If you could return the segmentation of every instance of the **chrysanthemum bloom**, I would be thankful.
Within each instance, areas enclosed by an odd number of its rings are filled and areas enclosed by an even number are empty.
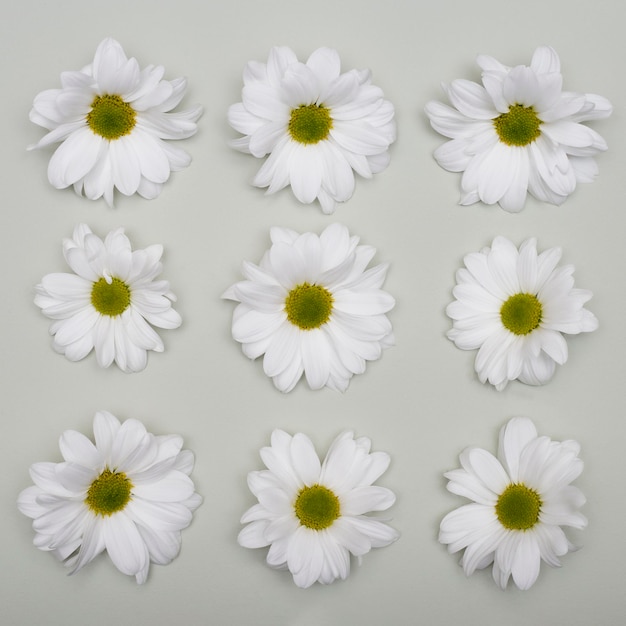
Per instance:
[[[373,247],[358,244],[359,238],[350,234],[345,226],[334,224],[325,229],[320,236],[312,233],[299,234],[291,230],[274,227],[270,232],[273,246],[265,254],[259,266],[245,261],[242,271],[246,280],[233,285],[222,296],[240,302],[233,314],[232,333],[235,340],[241,342],[244,354],[253,360],[264,354],[263,369],[282,392],[290,392],[304,373],[310,389],[319,389],[326,386],[339,391],[346,391],[352,375],[365,372],[366,362],[380,358],[383,348],[393,345],[392,326],[385,313],[392,309],[395,304],[393,297],[381,289],[389,264],[382,264],[365,270],[376,251]]]
[[[182,101],[186,88],[186,79],[163,80],[164,67],[150,65],[141,71],[135,58],[128,59],[119,43],[108,37],[97,48],[93,62],[81,70],[64,72],[61,76],[61,89],[46,90],[36,95],[30,115],[31,121],[51,131],[30,149],[61,142],[49,162],[48,179],[57,190],[73,185],[76,193],[93,200],[103,196],[112,207],[115,187],[124,195],[138,194],[149,200],[158,196],[171,171],[183,170],[192,160],[186,152],[164,140],[184,139],[197,133],[196,121],[202,113],[202,107],[196,106],[184,111],[170,112]]]
[[[386,546],[398,539],[399,533],[379,520],[365,514],[371,511],[384,511],[394,504],[395,496],[390,489],[372,485],[386,470],[390,462],[389,454],[381,452],[370,453],[371,441],[364,437],[355,439],[353,433],[346,432],[338,436],[332,444],[322,464],[309,438],[301,433],[291,436],[280,430],[272,432],[271,447],[263,447],[259,453],[268,470],[249,472],[248,486],[259,502],[243,515],[241,522],[248,525],[238,535],[239,544],[250,549],[270,546],[267,556],[267,564],[276,569],[288,569],[299,587],[306,588],[315,583],[329,584],[338,579],[344,579],[350,574],[350,553],[359,558],[373,548]]]
[[[425,107],[433,129],[452,140],[439,147],[434,154],[436,160],[445,170],[463,172],[461,202],[465,206],[480,201],[486,204],[498,203],[506,211],[517,212],[523,209],[528,192],[541,201],[559,205],[575,190],[577,182],[592,182],[599,170],[593,156],[608,148],[601,135],[579,122],[608,117],[613,109],[610,102],[599,95],[563,92],[559,57],[551,47],[541,46],[534,52],[530,66],[506,67],[492,57],[482,55],[476,60],[482,71],[482,85],[466,80],[456,80],[443,88],[453,107],[432,100]]]
[[[164,348],[162,341],[151,325],[167,329],[177,328],[181,323],[181,317],[172,307],[172,301],[176,299],[167,281],[155,280],[162,270],[160,260],[163,250],[162,245],[151,245],[145,249],[132,251],[131,245],[122,228],[110,232],[103,241],[83,223],[75,228],[72,239],[66,238],[63,242],[63,251],[66,261],[75,274],[55,273],[46,275],[36,289],[35,303],[47,317],[55,320],[50,327],[54,349],[72,361],[82,360],[94,347],[98,364],[107,368],[114,360],[124,372],[136,372],[145,368],[147,361],[147,350],[162,352]]]
[[[457,271],[453,294],[456,300],[447,306],[446,312],[453,321],[453,328],[446,334],[461,350],[478,350],[475,362],[475,368],[481,382],[489,382],[499,390],[504,389],[509,381],[517,379],[526,384],[541,385],[552,379],[556,364],[564,364],[568,357],[568,347],[562,333],[571,334],[594,331],[599,326],[596,317],[582,306],[592,297],[591,291],[574,288],[573,265],[568,265],[556,268],[561,256],[561,248],[551,248],[538,255],[534,238],[526,240],[518,250],[510,240],[499,236],[494,239],[491,247],[464,256],[465,267]]]
[[[370,70],[340,72],[340,57],[334,49],[321,48],[312,53],[306,63],[299,62],[289,47],[273,47],[267,63],[249,62],[244,70],[242,100],[228,109],[228,121],[233,128],[246,136],[232,142],[234,148],[260,158],[270,155],[252,181],[255,186],[268,188],[267,193],[274,193],[290,184],[299,202],[312,203],[317,197],[324,213],[334,213],[336,202],[344,202],[352,196],[355,184],[353,171],[367,179],[385,169],[391,159],[387,150],[396,137],[393,105],[385,99],[381,89],[371,84]]]
[[[534,584],[539,574],[541,559],[553,567],[560,566],[559,557],[574,549],[560,526],[567,526],[582,530],[588,522],[578,509],[585,503],[585,497],[578,488],[569,484],[582,473],[583,463],[578,457],[580,446],[574,441],[555,442],[544,436],[539,437],[532,421],[522,416],[510,420],[501,430],[497,458],[482,448],[467,448],[459,455],[462,468],[446,472],[448,490],[474,501],[449,513],[441,522],[439,541],[447,545],[450,554],[465,549],[460,562],[467,576],[494,563],[492,573],[496,583],[504,590],[511,575],[519,589],[526,590]]]
[[[68,430],[60,437],[59,446],[64,459],[62,463],[42,462],[33,464],[29,471],[34,484],[21,492],[18,498],[18,509],[32,519],[35,532],[34,545],[41,550],[50,551],[75,573],[105,550],[117,568],[124,574],[135,576],[138,583],[146,582],[150,562],[163,565],[172,561],[180,551],[182,530],[190,524],[193,512],[202,502],[190,477],[194,462],[193,453],[182,449],[183,441],[179,435],[156,436],[148,432],[138,420],[130,419],[121,424],[117,418],[104,410],[95,414],[93,425],[95,444],[79,432]]]

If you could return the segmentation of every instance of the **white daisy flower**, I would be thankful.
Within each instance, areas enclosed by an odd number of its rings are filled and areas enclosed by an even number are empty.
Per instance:
[[[36,289],[35,303],[47,317],[55,320],[50,327],[54,349],[72,361],[82,360],[94,347],[98,364],[107,368],[114,360],[124,372],[136,372],[144,369],[147,362],[147,350],[162,352],[164,348],[163,342],[150,325],[171,330],[181,325],[181,316],[171,307],[176,298],[171,292],[167,281],[155,280],[163,268],[159,260],[163,252],[162,245],[153,245],[141,250],[132,251],[130,242],[122,228],[110,232],[103,241],[83,223],[74,228],[73,238],[63,240],[63,253],[66,261],[75,274],[57,273],[45,275]]]
[[[117,418],[105,411],[96,412],[93,424],[95,444],[79,432],[68,430],[60,437],[59,446],[64,459],[61,463],[43,462],[32,464],[30,474],[35,485],[22,490],[18,498],[18,509],[32,519],[35,532],[34,545],[41,550],[50,551],[75,573],[105,550],[117,568],[124,574],[135,576],[138,583],[146,582],[150,562],[163,565],[170,563],[180,553],[181,531],[190,524],[193,512],[203,500],[195,491],[190,475],[194,464],[194,456],[189,450],[181,450],[184,441],[179,435],[156,436],[148,432],[138,420],[130,419],[121,424]]]
[[[492,572],[495,583],[505,590],[510,576],[520,589],[526,590],[534,584],[539,574],[541,559],[553,567],[560,566],[559,557],[574,549],[560,526],[568,526],[581,530],[588,522],[578,509],[585,503],[585,497],[578,488],[569,484],[582,473],[583,463],[578,457],[580,446],[574,441],[555,442],[544,436],[539,437],[532,421],[524,416],[510,420],[501,430],[497,458],[484,449],[472,447],[464,450],[460,456],[462,468],[446,472],[448,490],[474,501],[447,514],[441,522],[439,541],[448,545],[448,552],[454,553],[464,549],[461,563],[467,576],[494,563]]]
[[[232,326],[233,339],[241,343],[244,354],[253,360],[264,354],[263,369],[281,392],[290,392],[304,373],[310,389],[319,389],[325,386],[338,391],[345,391],[353,374],[364,373],[367,361],[379,359],[383,349],[393,344],[392,326],[385,314],[396,305],[393,297],[381,289],[389,264],[382,264],[365,270],[376,251],[373,247],[358,244],[359,238],[351,235],[345,226],[334,224],[327,227],[320,236],[312,233],[299,234],[291,230],[275,227],[270,230],[272,246],[263,257],[259,266],[244,261],[242,272],[246,280],[236,283],[224,293],[222,297],[240,302],[234,312]]]
[[[561,248],[551,248],[538,255],[535,238],[527,239],[518,250],[510,240],[500,236],[495,238],[490,248],[466,255],[464,261],[466,267],[457,271],[453,294],[456,300],[447,306],[446,313],[453,321],[453,328],[446,335],[462,350],[478,350],[475,362],[475,368],[481,382],[489,382],[499,390],[504,389],[509,381],[517,379],[529,385],[543,385],[552,378],[556,364],[564,364],[568,357],[568,348],[562,333],[571,334],[595,331],[598,326],[598,319],[582,306],[593,296],[591,291],[574,288],[573,265],[557,267],[561,254]]]
[[[499,203],[506,211],[517,212],[523,209],[528,192],[541,201],[559,205],[574,191],[578,182],[592,182],[599,172],[593,156],[607,149],[604,139],[596,132],[579,122],[609,117],[612,110],[611,102],[599,95],[563,92],[559,57],[551,47],[541,46],[534,52],[530,66],[507,67],[490,56],[480,55],[476,61],[482,70],[482,85],[466,80],[456,80],[443,88],[453,107],[432,100],[425,107],[433,129],[452,140],[439,147],[434,154],[436,160],[445,170],[463,172],[461,204],[468,205],[480,201],[489,204]]]
[[[241,522],[248,525],[238,535],[239,544],[250,549],[270,546],[267,556],[268,566],[278,569],[289,569],[297,586],[306,588],[317,582],[328,585],[338,579],[346,579],[350,572],[350,553],[359,558],[373,548],[386,546],[399,539],[399,533],[381,521],[365,514],[371,511],[384,511],[394,504],[395,496],[390,489],[372,485],[386,470],[390,462],[389,454],[381,452],[370,453],[371,441],[366,437],[355,438],[351,431],[338,436],[332,444],[322,464],[309,438],[300,432],[292,437],[280,429],[272,432],[271,447],[263,447],[259,453],[268,470],[249,472],[248,486],[259,502],[243,515]]]
[[[381,89],[371,84],[370,70],[352,70],[340,74],[340,57],[334,49],[322,48],[314,51],[305,63],[299,62],[289,47],[273,47],[267,63],[249,62],[244,70],[242,100],[228,109],[228,121],[233,128],[246,136],[232,142],[234,148],[260,158],[270,155],[252,181],[255,186],[268,188],[267,193],[275,193],[289,184],[300,203],[312,203],[317,197],[324,213],[334,213],[336,202],[344,202],[352,196],[355,184],[353,171],[367,179],[385,169],[390,159],[388,148],[396,139],[393,105],[385,99]]]
[[[158,196],[171,171],[183,170],[191,161],[190,155],[166,141],[188,138],[197,132],[196,122],[202,113],[202,107],[196,106],[184,111],[170,112],[182,101],[186,88],[186,79],[163,80],[164,67],[150,65],[141,71],[135,58],[128,59],[119,43],[108,37],[99,44],[93,62],[79,71],[68,71],[61,74],[61,89],[46,90],[36,95],[30,115],[32,122],[51,131],[29,149],[38,148],[61,142],[49,162],[48,179],[57,190],[73,185],[76,193],[93,200],[103,196],[109,206],[113,206],[114,187],[125,195],[138,194],[149,200]]]

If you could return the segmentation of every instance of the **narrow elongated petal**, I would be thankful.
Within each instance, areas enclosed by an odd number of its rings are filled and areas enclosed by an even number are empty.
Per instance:
[[[143,569],[149,560],[149,556],[146,545],[142,540],[135,525],[126,514],[122,513],[114,516],[103,518],[101,523],[103,538],[108,553],[116,567],[123,573],[129,575],[135,575]]]

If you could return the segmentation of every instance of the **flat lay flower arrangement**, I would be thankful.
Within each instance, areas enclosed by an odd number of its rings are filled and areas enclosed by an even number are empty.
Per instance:
[[[221,297],[234,302],[231,335],[251,361],[262,356],[262,370],[280,392],[289,393],[304,379],[309,389],[346,392],[354,374],[361,374],[395,342],[390,316],[397,300],[383,288],[389,263],[370,265],[377,251],[342,224],[330,223],[317,233],[274,226],[268,230],[271,244],[258,263],[243,261],[242,279],[224,290]],[[58,441],[63,461],[33,463],[30,472],[33,484],[18,495],[18,509],[32,520],[35,547],[52,553],[75,574],[105,550],[118,570],[144,584],[151,564],[168,564],[179,554],[182,534],[202,501],[191,478],[195,458],[178,435],[152,435],[141,422],[98,411],[93,422],[94,440],[70,429]],[[591,182],[599,172],[594,156],[608,148],[601,136],[583,122],[606,118],[613,108],[603,96],[564,91],[559,57],[551,47],[540,46],[528,66],[507,67],[490,56],[478,56],[483,85],[459,78],[443,88],[452,106],[433,101],[424,108],[433,128],[449,139],[433,155],[442,168],[463,174],[461,204],[498,204],[508,212],[522,211],[528,194],[545,203],[562,204],[581,182]],[[264,161],[251,183],[272,195],[289,186],[299,203],[318,203],[326,215],[355,194],[355,174],[367,179],[387,168],[396,131],[394,106],[373,83],[370,70],[342,70],[338,51],[319,47],[303,63],[289,47],[272,47],[266,62],[250,61],[244,69],[241,101],[229,107],[226,121],[242,136],[231,141],[231,146]],[[163,66],[141,66],[109,37],[98,45],[91,65],[61,74],[61,87],[37,94],[29,118],[48,132],[32,149],[59,144],[49,160],[48,180],[57,190],[73,186],[77,195],[114,205],[115,192],[155,199],[172,172],[187,168],[192,158],[172,142],[194,136],[203,107],[176,110],[185,95],[186,79],[166,80]],[[390,466],[390,454],[371,450],[371,440],[347,430],[336,437],[322,461],[307,434],[274,430],[260,454],[266,469],[249,471],[247,484],[257,502],[242,515],[238,543],[245,548],[267,548],[267,565],[288,571],[299,588],[348,578],[353,556],[359,564],[370,549],[388,546],[401,537],[388,518],[378,516],[396,502],[393,490],[374,484]],[[482,448],[468,448],[459,455],[461,468],[446,472],[448,490],[471,501],[443,517],[438,540],[452,553],[462,552],[460,563],[468,576],[491,565],[494,582],[503,590],[511,579],[523,591],[537,582],[541,560],[554,567],[574,547],[561,527],[585,528],[583,492],[571,484],[582,472],[579,443],[541,437],[531,419],[516,416],[501,429],[497,457]],[[502,392],[512,380],[529,385],[546,385],[569,357],[565,336],[597,330],[598,320],[585,306],[593,293],[574,286],[573,265],[560,265],[560,248],[538,249],[535,237],[517,244],[497,235],[489,246],[465,256],[445,312],[453,323],[446,336],[461,350],[476,350],[475,377]],[[97,365],[134,373],[146,369],[149,352],[164,352],[164,343],[155,328],[173,330],[182,324],[168,280],[161,280],[163,245],[134,249],[123,228],[100,234],[79,223],[61,245],[70,272],[47,273],[35,288],[35,304],[49,320],[53,349],[71,361],[83,361],[93,349]],[[241,368],[252,377],[253,366]]]

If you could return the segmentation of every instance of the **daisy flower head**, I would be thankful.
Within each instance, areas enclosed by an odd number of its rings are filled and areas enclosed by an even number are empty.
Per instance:
[[[297,587],[306,588],[317,582],[328,585],[338,579],[346,579],[350,572],[350,553],[359,559],[373,548],[386,546],[399,539],[399,533],[380,520],[370,516],[368,512],[386,510],[395,503],[395,495],[388,488],[372,485],[389,467],[390,456],[383,452],[370,452],[371,442],[367,437],[355,438],[353,432],[344,432],[335,439],[322,464],[310,439],[301,433],[292,436],[281,430],[275,430],[271,437],[271,446],[262,448],[260,454],[267,470],[253,471],[248,474],[248,486],[259,502],[243,514],[241,522],[248,525],[238,535],[238,543],[245,548],[259,548],[270,546],[267,556],[267,564],[274,569],[288,569]]]
[[[563,91],[559,57],[552,47],[541,46],[534,52],[530,66],[507,67],[490,56],[480,55],[476,61],[482,70],[482,85],[461,78],[442,86],[452,106],[431,100],[425,107],[433,129],[451,139],[436,150],[434,156],[440,166],[449,171],[463,172],[460,204],[467,205],[481,201],[489,205],[497,203],[506,211],[517,212],[524,208],[527,192],[541,201],[559,205],[574,191],[578,182],[592,182],[599,171],[593,156],[607,148],[604,138],[581,122],[609,117],[612,111],[610,101],[598,95]]]
[[[467,576],[492,564],[493,579],[501,589],[505,589],[510,577],[519,589],[528,590],[539,576],[541,559],[553,567],[560,567],[559,557],[575,549],[561,527],[567,526],[579,529],[586,527],[587,521],[578,509],[586,502],[580,489],[570,484],[582,473],[583,463],[578,457],[580,446],[574,441],[556,442],[545,436],[539,436],[532,421],[524,416],[511,419],[501,430],[497,458],[486,450],[474,447],[467,448],[460,455],[461,468],[446,472],[448,490],[473,501],[445,515],[440,526],[439,542],[447,545],[451,554],[464,549],[461,564]]]
[[[117,40],[106,38],[98,45],[93,62],[79,71],[69,71],[61,73],[61,88],[43,91],[35,97],[30,115],[31,121],[49,131],[39,142],[28,149],[39,148],[61,142],[48,163],[48,179],[55,188],[62,189],[72,185],[77,194],[93,200],[103,197],[109,206],[113,206],[114,187],[127,197],[136,193],[149,200],[157,197],[171,172],[184,169],[192,160],[187,153],[168,142],[193,136],[197,129],[196,122],[202,113],[202,107],[196,106],[183,111],[171,112],[182,101],[186,88],[186,79],[163,80],[164,67],[150,65],[141,70],[135,58],[128,59]]]
[[[475,361],[475,369],[481,382],[489,382],[499,390],[504,389],[509,381],[516,379],[530,385],[546,384],[554,375],[556,364],[564,364],[568,357],[568,348],[563,334],[575,334],[594,331],[598,328],[598,319],[583,306],[592,296],[591,291],[574,288],[573,265],[557,267],[561,254],[561,248],[551,248],[538,255],[535,238],[525,240],[518,250],[510,240],[498,235],[490,246],[480,252],[467,254],[464,259],[465,268],[458,269],[453,294],[456,300],[447,306],[446,313],[453,321],[453,328],[446,334],[461,350],[478,350]]]
[[[183,440],[179,435],[156,436],[148,432],[141,422],[130,418],[123,423],[107,411],[98,411],[94,417],[93,428],[95,443],[79,432],[68,430],[60,436],[59,445],[64,461],[59,463],[41,462],[31,465],[30,474],[34,484],[21,492],[18,498],[18,508],[25,515],[33,519],[34,545],[41,550],[52,552],[74,574],[105,550],[117,568],[126,575],[135,576],[138,584],[146,581],[150,563],[166,565],[178,555],[181,545],[181,531],[190,524],[193,512],[202,502],[201,496],[196,493],[190,476],[194,463],[194,456],[189,450],[182,450]]]
[[[110,232],[103,241],[84,224],[79,224],[74,230],[73,237],[63,240],[63,253],[66,261],[74,273],[54,273],[46,275],[36,289],[35,304],[41,308],[44,315],[54,320],[50,327],[54,349],[72,361],[82,360],[94,349],[100,367],[109,367],[113,361],[125,372],[139,372],[147,365],[147,350],[162,352],[164,348],[163,342],[152,326],[167,329],[177,328],[181,323],[181,316],[171,307],[176,298],[165,280],[155,280],[162,270],[160,259],[163,252],[162,245],[152,245],[144,249],[132,251],[130,242],[122,227]]]
[[[358,245],[359,237],[351,236],[346,226],[331,224],[319,236],[312,233],[299,234],[289,229],[275,227],[270,230],[272,245],[258,265],[245,261],[242,270],[245,280],[234,284],[223,294],[224,298],[239,302],[233,314],[232,337],[242,344],[243,353],[252,360],[264,354],[263,369],[281,392],[290,392],[304,373],[310,389],[319,389],[325,386],[338,391],[346,391],[352,376],[365,372],[366,362],[380,358],[383,348],[393,345],[392,326],[386,314],[395,304],[395,299],[381,288],[386,276],[388,263],[365,269],[377,250],[370,246]]]
[[[351,70],[341,74],[339,53],[326,47],[315,50],[305,63],[299,62],[294,52],[288,47],[273,47],[267,63],[249,62],[244,71],[242,101],[229,107],[228,123],[244,136],[232,142],[234,148],[259,158],[269,156],[253,179],[253,185],[266,189],[270,195],[289,185],[300,202],[310,204],[317,198],[324,213],[334,213],[336,202],[344,202],[352,196],[355,184],[353,171],[366,179],[385,169],[390,161],[388,149],[396,137],[393,105],[385,99],[381,89],[371,84],[370,70]]]

